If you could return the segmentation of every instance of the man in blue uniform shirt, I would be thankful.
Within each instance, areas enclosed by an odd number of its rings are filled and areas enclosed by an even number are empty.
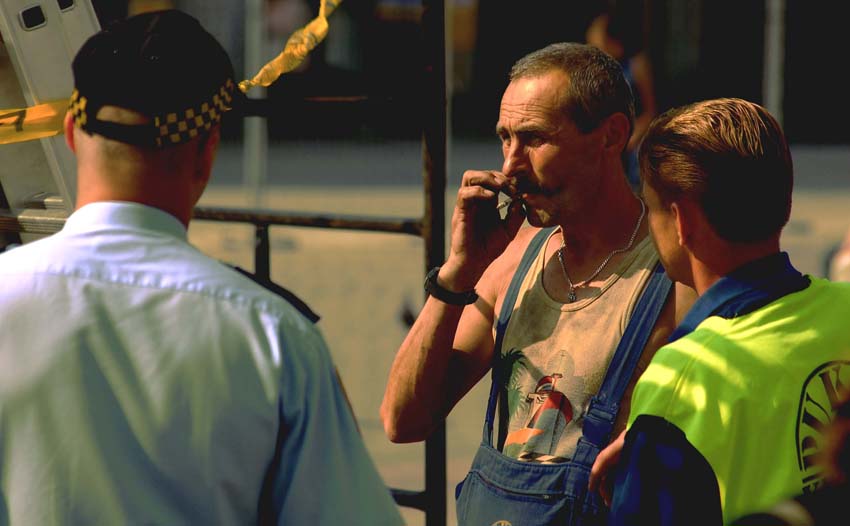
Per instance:
[[[400,515],[364,447],[323,339],[307,315],[238,272],[200,253],[187,242],[187,228],[193,208],[207,184],[219,139],[220,116],[239,104],[232,67],[225,51],[193,18],[174,10],[134,16],[96,34],[84,44],[73,62],[75,89],[64,127],[68,144],[77,157],[78,189],[76,208],[59,234],[15,248],[0,256],[0,456],[0,524],[204,524],[401,524]]]

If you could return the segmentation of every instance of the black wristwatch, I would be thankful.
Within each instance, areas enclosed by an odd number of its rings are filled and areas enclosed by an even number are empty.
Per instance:
[[[458,306],[468,305],[477,302],[478,296],[474,289],[461,292],[454,292],[440,286],[436,278],[441,267],[435,267],[430,270],[426,276],[424,284],[424,288],[427,293],[446,304]]]

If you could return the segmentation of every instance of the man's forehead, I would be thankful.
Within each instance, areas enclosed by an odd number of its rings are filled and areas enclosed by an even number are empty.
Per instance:
[[[568,78],[565,73],[555,70],[540,75],[523,77],[514,80],[510,83],[501,100],[497,130],[509,127],[549,127],[556,121],[561,122],[565,117],[563,110],[566,95]]]

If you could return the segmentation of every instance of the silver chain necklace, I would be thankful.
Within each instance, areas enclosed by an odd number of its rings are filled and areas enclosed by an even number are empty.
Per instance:
[[[638,199],[641,205],[641,213],[629,240],[625,246],[614,250],[607,256],[589,277],[577,283],[573,283],[568,274],[566,266],[564,261],[563,252],[566,247],[565,238],[564,236],[561,247],[557,251],[558,258],[565,278],[569,287],[568,298],[568,303],[577,301],[576,289],[585,286],[595,278],[603,269],[611,259],[611,258],[617,254],[625,252],[631,249],[635,241],[643,219],[645,215],[646,207],[644,202],[640,199]]]

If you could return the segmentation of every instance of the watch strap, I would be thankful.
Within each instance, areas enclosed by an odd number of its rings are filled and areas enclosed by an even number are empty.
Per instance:
[[[428,294],[446,304],[458,306],[464,306],[477,302],[478,296],[474,289],[466,291],[458,292],[451,291],[439,285],[437,278],[440,268],[439,266],[431,269],[426,276],[424,284],[424,289]]]

